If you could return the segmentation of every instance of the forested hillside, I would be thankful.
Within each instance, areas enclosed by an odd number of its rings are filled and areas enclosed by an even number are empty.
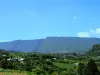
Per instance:
[[[69,53],[37,53],[31,52],[27,53],[21,52],[16,52],[8,51],[0,49],[0,75],[9,75],[7,74],[12,75],[100,75],[100,59],[95,55],[96,56],[92,55],[93,56],[86,54],[81,54],[71,53],[73,54]]]

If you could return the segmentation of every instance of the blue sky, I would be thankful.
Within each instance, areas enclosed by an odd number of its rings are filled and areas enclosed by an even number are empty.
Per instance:
[[[44,38],[48,36],[70,36],[87,37],[100,37],[100,0],[0,0],[0,41],[8,41],[20,39],[26,40],[24,39],[37,39]]]

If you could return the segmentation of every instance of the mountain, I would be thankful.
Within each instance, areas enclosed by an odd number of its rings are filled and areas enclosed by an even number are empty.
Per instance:
[[[61,52],[59,53],[64,52],[80,52],[78,53],[82,52],[85,52],[89,50],[94,44],[99,44],[100,42],[100,38],[86,38],[72,37],[50,37],[46,38],[40,46],[39,49],[39,51],[46,52]]]
[[[19,51],[24,52],[22,51],[27,52],[33,52],[37,50],[43,41],[45,39],[40,39],[38,40],[17,40],[9,42],[0,42],[0,49],[2,49],[14,51]]]
[[[0,42],[0,49],[4,49],[8,50],[17,51],[32,52],[45,52],[49,53],[47,52],[56,53],[71,52],[75,52],[82,53],[87,51],[95,44],[100,44],[100,38],[87,38],[73,37],[48,37],[44,39],[29,40],[17,40],[9,42]]]

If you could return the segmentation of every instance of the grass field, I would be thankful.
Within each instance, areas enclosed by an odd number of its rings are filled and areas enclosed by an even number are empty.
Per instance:
[[[69,69],[75,67],[75,65],[73,64],[69,64],[61,63],[55,62],[57,63],[53,63],[60,68],[65,68]]]
[[[29,75],[26,73],[18,73],[14,72],[16,73],[6,72],[0,72],[0,75]]]
[[[28,72],[24,71],[20,73],[16,70],[13,71],[12,69],[11,71],[7,72],[6,71],[0,72],[0,75],[37,75],[33,73],[32,72]]]
[[[21,73],[12,72],[14,73],[10,72],[0,72],[0,75],[36,75],[34,74],[25,72]]]

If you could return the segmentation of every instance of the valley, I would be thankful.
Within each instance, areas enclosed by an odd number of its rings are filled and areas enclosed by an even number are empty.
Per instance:
[[[90,70],[89,73],[97,73],[93,75],[99,75],[100,67],[100,57],[99,59],[100,53],[99,54],[100,48],[100,44],[94,44],[91,49],[87,52],[83,54],[75,53],[47,53],[31,52],[16,52],[4,50],[1,49],[0,52],[0,75],[9,75],[7,74],[12,75],[82,75],[79,73],[88,73],[88,71],[85,71],[85,69]],[[92,67],[96,69],[98,70],[92,70]],[[89,67],[85,67],[89,65],[90,65]],[[87,75],[89,74],[85,74],[83,75]],[[97,67],[95,66],[96,64],[97,66]]]

